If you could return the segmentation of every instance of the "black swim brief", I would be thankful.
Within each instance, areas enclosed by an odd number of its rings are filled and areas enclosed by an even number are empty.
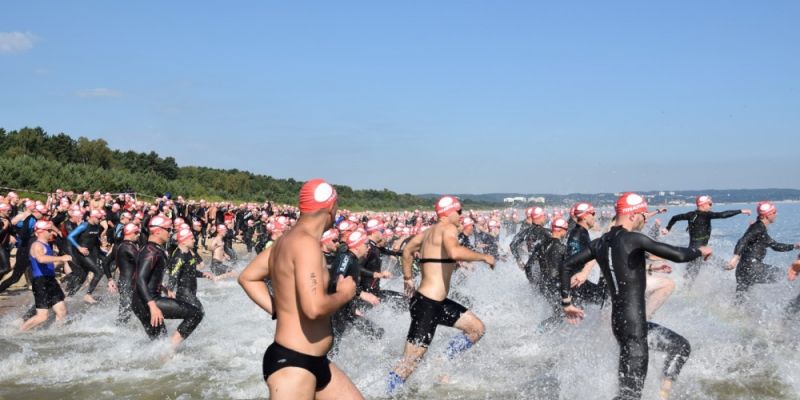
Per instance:
[[[294,351],[275,342],[269,346],[264,355],[262,370],[265,382],[270,375],[285,367],[298,367],[309,371],[316,377],[316,392],[323,389],[331,382],[331,377],[330,362],[326,356],[312,356]]]

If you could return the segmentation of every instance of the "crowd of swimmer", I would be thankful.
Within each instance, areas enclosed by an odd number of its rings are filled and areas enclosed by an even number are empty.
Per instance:
[[[575,325],[583,318],[585,305],[611,303],[613,333],[619,344],[619,399],[640,399],[647,371],[649,345],[667,353],[659,396],[666,399],[692,349],[687,339],[667,328],[648,321],[675,288],[665,261],[688,262],[685,274],[690,285],[710,255],[711,220],[750,213],[750,209],[715,212],[710,196],[698,196],[695,211],[673,216],[663,230],[657,219],[647,234],[640,233],[648,219],[667,210],[649,211],[644,198],[629,192],[620,197],[613,211],[598,214],[590,203],[581,202],[568,209],[526,208],[522,220],[516,210],[465,211],[456,197],[444,196],[436,203],[434,212],[351,212],[336,209],[336,191],[322,180],[311,180],[301,189],[299,206],[197,202],[163,197],[147,203],[130,194],[73,193],[57,190],[44,202],[22,199],[12,192],[0,197],[0,278],[1,293],[26,274],[34,296],[34,305],[25,316],[21,329],[28,330],[47,322],[51,308],[59,321],[66,317],[65,298],[85,289],[84,302],[95,303],[94,291],[104,276],[110,293],[119,293],[119,323],[127,323],[133,313],[152,340],[166,335],[164,319],[182,320],[170,341],[174,350],[201,324],[205,312],[196,295],[198,278],[221,279],[237,276],[228,262],[237,258],[232,242],[240,240],[257,255],[237,278],[250,298],[278,321],[274,343],[266,350],[262,370],[272,398],[361,398],[358,388],[327,358],[338,353],[341,337],[351,328],[379,341],[385,331],[366,316],[369,308],[383,303],[412,316],[402,359],[387,378],[387,395],[398,393],[426,353],[439,324],[462,331],[450,340],[446,354],[451,360],[474,345],[484,335],[484,324],[473,312],[449,297],[453,272],[459,268],[470,270],[480,261],[493,268],[497,260],[513,260],[552,308],[552,315],[538,325],[542,335],[567,322]],[[767,248],[787,252],[800,246],[773,241],[766,229],[777,218],[777,209],[770,201],[757,204],[757,221],[745,229],[726,268],[736,270],[736,299],[742,301],[754,284],[777,281],[783,270],[763,263]],[[681,221],[688,221],[689,246],[675,247],[656,241]],[[382,289],[381,282],[399,274],[403,276],[405,293]],[[319,253],[319,271],[299,260],[298,251],[304,258]],[[316,238],[310,247],[294,245],[309,231]],[[212,253],[207,270],[198,250],[200,244]],[[308,285],[315,306],[307,309],[302,285]],[[800,295],[787,306],[787,314],[800,312]],[[800,259],[789,267],[788,278],[793,281],[800,270]],[[594,266],[599,266],[602,278],[596,283],[587,280]],[[508,250],[499,244],[501,232],[512,237]],[[591,241],[589,232],[598,230],[607,225],[602,236]],[[301,268],[312,268],[307,283]],[[294,290],[287,295],[286,280]],[[13,264],[9,253],[17,249]]]

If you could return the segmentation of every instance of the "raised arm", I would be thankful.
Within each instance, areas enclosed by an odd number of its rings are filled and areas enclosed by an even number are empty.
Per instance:
[[[670,231],[674,224],[679,221],[688,220],[693,213],[694,212],[689,212],[682,214],[678,214],[672,217],[665,228],[668,231]]]
[[[637,238],[641,247],[646,251],[658,257],[672,261],[682,263],[690,261],[699,257],[704,254],[699,249],[686,247],[678,247],[656,241],[646,235],[639,233],[634,233]]]

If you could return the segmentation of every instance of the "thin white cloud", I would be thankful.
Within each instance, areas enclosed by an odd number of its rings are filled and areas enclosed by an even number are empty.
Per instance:
[[[95,88],[91,89],[82,90],[75,93],[78,97],[87,98],[110,97],[118,97],[122,95],[122,93],[118,91],[112,89],[106,88]]]
[[[38,38],[30,32],[0,32],[0,54],[22,52],[31,49]]]

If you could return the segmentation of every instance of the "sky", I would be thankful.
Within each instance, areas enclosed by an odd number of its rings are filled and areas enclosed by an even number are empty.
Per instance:
[[[800,1],[543,2],[527,1],[280,2],[276,1],[207,2],[185,1],[108,2],[104,1],[54,2],[7,2],[0,13],[0,126],[8,130],[37,125],[49,132],[105,139],[112,148],[160,153],[175,158],[179,164],[238,169],[302,181],[320,176],[336,184],[413,193],[553,193],[752,188],[799,188],[800,106]]]

